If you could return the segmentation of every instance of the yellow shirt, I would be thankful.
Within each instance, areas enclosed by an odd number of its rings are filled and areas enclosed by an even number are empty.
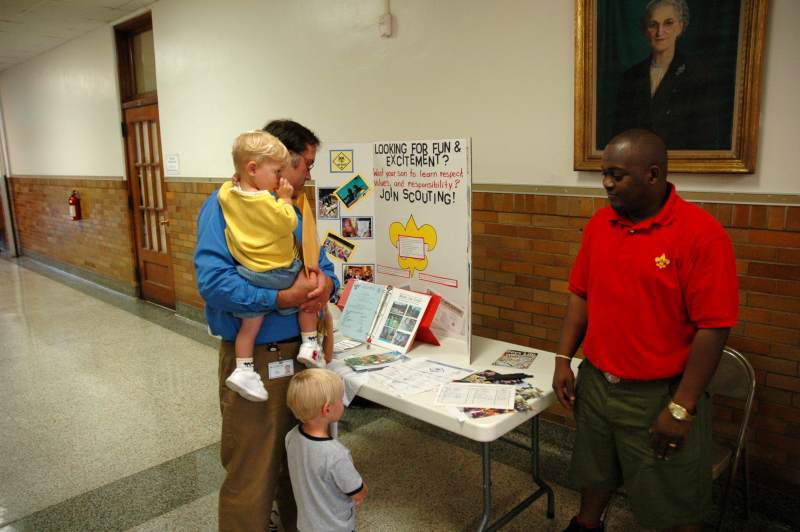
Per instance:
[[[219,190],[218,197],[226,224],[225,235],[229,251],[236,260],[249,270],[259,272],[288,267],[297,255],[293,233],[298,223],[297,214],[291,204],[273,196],[270,191],[248,192],[234,186],[229,180]]]

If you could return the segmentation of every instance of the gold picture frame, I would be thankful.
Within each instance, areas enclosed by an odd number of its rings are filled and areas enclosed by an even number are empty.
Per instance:
[[[756,165],[763,56],[767,10],[767,0],[715,0],[717,4],[738,15],[738,21],[733,16],[728,38],[733,44],[728,67],[728,84],[722,87],[727,91],[729,105],[724,109],[725,123],[717,129],[720,148],[709,149],[700,143],[696,144],[697,148],[670,149],[669,168],[670,172],[697,173],[754,173]],[[598,20],[598,5],[607,11],[620,9],[619,5],[634,5],[628,2],[610,4],[615,0],[575,0],[575,93],[574,170],[599,170],[603,145],[615,130],[610,125],[620,123],[609,118],[614,113],[625,113],[626,100],[618,96],[626,78],[613,73],[630,72],[634,68],[621,62],[615,64],[606,58],[624,55],[609,53],[609,46],[620,46],[621,35],[628,39],[638,38],[647,44],[644,34],[634,23],[635,32],[619,30],[612,34],[614,24],[625,18],[610,15],[602,22]],[[697,27],[698,23],[690,18],[686,34],[692,29],[697,40],[715,38],[714,34],[702,33]],[[707,0],[688,0],[689,10],[694,5],[703,13],[709,11]],[[611,36],[603,51],[603,57],[598,61],[598,35]],[[617,100],[612,102],[607,84],[616,82]],[[603,85],[598,87],[598,62],[603,62]],[[643,13],[647,0],[641,0],[641,6],[635,5]],[[716,119],[718,124],[724,119]]]

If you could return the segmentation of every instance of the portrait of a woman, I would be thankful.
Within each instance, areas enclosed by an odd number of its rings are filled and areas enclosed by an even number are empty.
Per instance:
[[[616,90],[606,102],[613,105],[613,112],[608,116],[611,127],[605,130],[606,141],[613,135],[634,127],[650,129],[663,138],[670,150],[710,150],[729,149],[731,141],[732,92],[733,88],[731,74],[735,66],[735,46],[730,46],[730,30],[724,33],[726,39],[717,38],[717,48],[726,50],[724,56],[715,53],[714,47],[703,48],[704,44],[715,39],[710,26],[694,28],[690,46],[685,46],[685,36],[690,25],[690,11],[686,0],[651,0],[645,5],[637,31],[632,29],[627,36],[612,36],[611,28],[604,28],[606,46],[623,45],[627,51],[637,49],[634,40],[647,45],[649,54],[616,68],[611,64],[605,64],[599,82],[605,82],[616,72]],[[707,20],[713,15],[713,4],[722,7],[725,14],[724,20],[731,20],[736,3],[716,1],[702,6],[702,19]],[[623,60],[624,54],[602,51],[610,59]],[[609,4],[608,10],[621,9]]]

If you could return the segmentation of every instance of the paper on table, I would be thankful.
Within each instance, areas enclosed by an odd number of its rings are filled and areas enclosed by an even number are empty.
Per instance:
[[[440,386],[435,399],[435,404],[440,406],[472,408],[488,408],[509,410],[514,408],[515,387],[511,385],[477,384],[452,382]]]
[[[431,390],[444,383],[463,378],[472,373],[472,370],[440,363],[423,358],[419,358],[399,365],[387,367],[370,374],[370,378],[375,380],[399,396],[411,395]]]
[[[334,343],[334,353],[340,353],[347,350],[352,349],[361,345],[362,345],[362,342],[351,340],[346,338],[342,338]]]
[[[368,378],[367,374],[361,374],[354,371],[341,360],[334,360],[326,367],[337,374],[343,379],[345,386],[344,397],[344,401],[345,406],[349,406],[361,387],[367,382]]]

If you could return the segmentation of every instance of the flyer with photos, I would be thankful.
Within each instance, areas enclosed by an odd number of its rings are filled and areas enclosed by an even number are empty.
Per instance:
[[[521,369],[526,369],[531,365],[538,355],[538,353],[534,351],[525,351],[510,349],[504,352],[498,359],[493,362],[493,365],[498,366],[511,367]]]

